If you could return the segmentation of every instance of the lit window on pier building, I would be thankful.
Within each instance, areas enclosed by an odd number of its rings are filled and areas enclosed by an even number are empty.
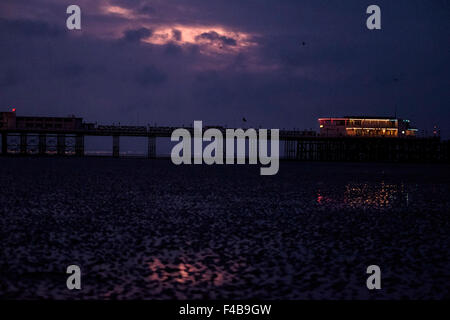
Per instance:
[[[343,137],[347,136],[374,137],[415,137],[416,135],[417,129],[410,127],[410,120],[405,120],[393,117],[367,117],[363,116],[353,117],[347,116],[340,118],[319,118],[320,136],[329,137]]]

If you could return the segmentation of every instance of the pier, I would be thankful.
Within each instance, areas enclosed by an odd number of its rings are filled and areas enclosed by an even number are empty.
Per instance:
[[[280,130],[280,150],[282,158],[289,160],[306,161],[377,161],[400,162],[449,162],[450,156],[450,146],[449,141],[441,141],[439,137],[421,138],[329,137],[322,137],[313,131]],[[1,155],[46,155],[53,154],[61,156],[67,155],[80,157],[85,156],[84,141],[87,136],[108,136],[112,138],[112,157],[120,157],[120,137],[146,137],[148,142],[147,158],[157,158],[156,147],[156,138],[170,137],[172,132],[179,127],[149,127],[129,128],[121,126],[113,126],[103,127],[98,127],[84,128],[68,130],[44,129],[0,129],[1,139]],[[193,127],[184,128],[193,134]],[[218,128],[225,133],[226,128]]]
[[[156,150],[157,138],[170,138],[173,131],[180,128],[169,126],[143,126],[101,125],[83,122],[83,118],[69,117],[20,117],[14,112],[0,112],[1,155],[41,156],[46,155],[71,156],[81,157],[85,156],[85,138],[91,136],[104,136],[112,138],[112,157],[120,157],[120,137],[145,137],[147,141],[147,158],[154,158],[158,156]],[[375,161],[398,162],[450,162],[450,141],[443,141],[437,136],[423,138],[407,136],[330,136],[310,130],[291,130],[281,129],[279,133],[281,158],[288,160],[303,161]],[[233,128],[215,127],[225,135],[225,130]],[[183,127],[193,135],[194,127]],[[206,126],[203,130],[210,128]]]

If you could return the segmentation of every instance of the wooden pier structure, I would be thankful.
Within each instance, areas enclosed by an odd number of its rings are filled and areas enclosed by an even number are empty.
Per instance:
[[[441,141],[438,137],[422,138],[402,138],[348,137],[313,137],[294,139],[287,139],[284,144],[285,150],[284,154],[286,159],[303,161],[353,161],[358,162],[362,161],[385,162],[449,162],[450,158],[450,141]]]
[[[301,161],[375,161],[398,162],[449,162],[450,156],[450,141],[441,141],[440,137],[420,138],[352,137],[322,137],[313,131],[287,130],[280,130],[280,157],[283,159]],[[156,150],[156,138],[169,137],[177,127],[160,127],[104,126],[96,126],[89,124],[77,129],[17,129],[0,128],[1,140],[1,155],[38,155],[81,156],[85,155],[84,141],[86,136],[112,136],[112,157],[120,157],[120,137],[146,137],[148,141],[147,155],[150,159],[157,157]],[[193,133],[193,127],[184,128]],[[227,128],[218,128],[224,133]]]

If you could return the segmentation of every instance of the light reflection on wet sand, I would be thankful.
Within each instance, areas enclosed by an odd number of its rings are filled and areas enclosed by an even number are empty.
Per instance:
[[[317,190],[316,197],[316,202],[320,205],[335,205],[339,207],[356,208],[360,207],[383,208],[395,206],[401,207],[410,205],[412,199],[411,192],[406,190],[404,183],[395,184],[389,183],[385,183],[384,181],[376,184],[364,183],[349,183],[344,186],[341,192],[326,192],[323,186]]]
[[[382,164],[304,163],[283,163],[278,176],[261,178],[258,167],[245,166],[175,167],[168,161],[99,159],[59,159],[3,158],[0,167],[0,231],[4,259],[0,260],[0,298],[16,299],[288,299],[372,299],[365,287],[365,271],[368,263],[382,265],[384,289],[375,298],[442,298],[450,295],[446,281],[450,271],[448,215],[450,211],[450,185],[446,167],[404,166]],[[75,292],[66,289],[65,265],[80,264],[83,273],[82,290]]]
[[[219,266],[209,267],[200,261],[193,261],[190,263],[185,262],[176,264],[169,263],[163,264],[159,258],[155,257],[148,262],[148,268],[150,272],[147,280],[151,282],[157,282],[161,285],[166,282],[176,282],[182,284],[188,284],[194,286],[211,286],[209,285],[217,286],[221,286],[231,281],[233,277],[233,275],[229,273]],[[188,260],[184,257],[179,257],[180,260],[184,261]]]

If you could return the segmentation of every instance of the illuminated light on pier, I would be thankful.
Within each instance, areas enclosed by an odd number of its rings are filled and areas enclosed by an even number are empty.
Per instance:
[[[410,127],[410,121],[397,118],[387,117],[351,117],[347,116],[340,118],[319,118],[320,135],[327,137],[361,136],[380,137],[415,137],[417,129]]]

